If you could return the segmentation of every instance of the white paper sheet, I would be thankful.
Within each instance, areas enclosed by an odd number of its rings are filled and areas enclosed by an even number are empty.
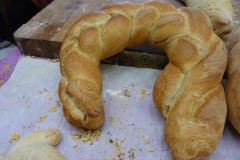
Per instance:
[[[11,133],[18,133],[21,137],[33,131],[50,128],[55,128],[59,129],[62,135],[62,140],[56,148],[65,156],[67,160],[88,160],[119,159],[133,159],[140,160],[144,159],[159,160],[171,160],[171,156],[170,151],[163,137],[164,131],[164,118],[154,105],[151,94],[153,85],[160,71],[159,70],[129,67],[106,65],[101,65],[100,69],[103,76],[103,89],[102,96],[105,102],[105,110],[106,116],[105,123],[101,130],[102,137],[94,141],[92,145],[80,140],[73,139],[71,135],[73,133],[81,134],[79,130],[67,123],[65,119],[62,115],[62,109],[57,92],[59,82],[61,77],[59,69],[59,63],[53,62],[46,60],[29,58],[21,56],[11,77],[0,89],[0,154],[6,155],[9,150],[16,142],[10,140]],[[240,137],[234,129],[227,123],[223,136],[216,150],[207,160],[235,160],[240,159]],[[125,96],[123,92],[127,88],[131,95],[130,97]],[[145,90],[148,94],[142,94],[141,89]],[[45,119],[39,120],[42,115],[46,115]],[[114,146],[117,141],[120,147]],[[49,110],[56,108],[55,112]],[[120,150],[122,155],[118,157]]]

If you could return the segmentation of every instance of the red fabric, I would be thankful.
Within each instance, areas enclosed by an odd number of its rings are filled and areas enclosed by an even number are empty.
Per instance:
[[[45,7],[53,1],[54,0],[32,0],[32,1],[36,6],[40,8],[44,8]]]

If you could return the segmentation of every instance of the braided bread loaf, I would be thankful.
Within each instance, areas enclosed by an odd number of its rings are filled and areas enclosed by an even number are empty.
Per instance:
[[[100,60],[115,55],[127,46],[136,46],[145,42],[151,45],[165,50],[168,56],[170,62],[158,78],[153,89],[153,98],[157,107],[166,118],[166,123],[165,138],[171,149],[173,158],[178,159],[182,159],[201,158],[210,155],[216,147],[221,137],[225,122],[226,116],[226,106],[225,97],[221,81],[226,66],[227,58],[225,46],[221,40],[213,31],[212,25],[209,18],[199,10],[192,8],[176,8],[165,2],[159,2],[152,1],[142,4],[137,4],[126,2],[107,6],[98,11],[86,15],[80,18],[70,29],[66,35],[61,47],[60,58],[60,65],[62,76],[59,87],[59,94],[63,107],[64,114],[69,123],[78,127],[90,129],[95,129],[101,127],[104,121],[104,115],[103,102],[101,98],[101,87],[102,82],[99,70]]]
[[[233,18],[233,8],[231,2],[228,0],[220,0],[222,1],[216,0],[182,0],[187,6],[191,7],[195,7],[199,9],[209,16],[213,25],[214,30],[216,34],[221,35],[227,34],[231,32],[234,25]]]
[[[230,52],[228,56],[227,76],[226,95],[227,104],[228,108],[228,118],[229,120],[237,131],[239,134],[240,132],[240,87],[239,89],[240,83],[240,29],[236,30],[238,31],[235,31],[231,40],[229,48]]]

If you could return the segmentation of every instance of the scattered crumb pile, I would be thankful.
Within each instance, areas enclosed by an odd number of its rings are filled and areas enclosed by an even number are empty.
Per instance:
[[[109,140],[110,142],[114,147],[116,151],[117,155],[120,160],[125,158],[123,158],[124,154],[126,157],[127,155],[120,149],[125,147],[121,147],[121,144],[124,143],[125,140],[121,140],[115,139],[117,140],[111,140],[111,139]],[[136,147],[135,146],[131,148],[128,152],[128,158],[132,160],[135,160],[136,158],[134,154],[136,150]]]
[[[83,141],[88,143],[88,144],[92,145],[94,141],[96,141],[100,138],[102,137],[102,133],[100,129],[96,130],[86,130],[80,129],[80,132],[82,133],[72,133],[70,134],[72,139],[76,140],[80,140],[79,139]]]

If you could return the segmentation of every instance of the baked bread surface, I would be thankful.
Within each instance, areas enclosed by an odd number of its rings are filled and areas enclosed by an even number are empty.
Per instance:
[[[226,97],[228,109],[228,118],[231,123],[237,131],[239,134],[240,132],[240,28],[233,33],[233,35],[229,47],[228,61],[227,70],[227,74],[226,93]]]
[[[165,139],[171,150],[173,159],[197,159],[209,156],[215,149],[221,138],[226,118],[226,102],[223,88],[221,84],[222,77],[226,67],[227,62],[227,58],[225,46],[219,37],[215,34],[209,17],[197,9],[187,7],[179,8],[175,8],[170,3],[151,1],[141,4],[137,4],[126,2],[107,6],[98,11],[82,16],[70,29],[66,35],[61,47],[60,58],[60,69],[62,74],[62,78],[59,85],[59,96],[63,106],[64,115],[69,123],[75,126],[88,129],[96,129],[101,127],[104,122],[104,112],[103,101],[101,97],[102,83],[101,74],[99,70],[100,60],[114,55],[120,52],[127,46],[137,46],[143,43],[147,43],[158,48],[164,49],[169,59],[169,63],[157,79],[153,89],[153,99],[156,106],[159,110],[166,118],[165,135]]]
[[[229,33],[232,31],[234,24],[233,18],[234,12],[232,5],[230,1],[231,0],[181,0],[188,6],[197,8],[202,11],[209,16],[213,25],[214,30],[217,35],[224,35]]]

